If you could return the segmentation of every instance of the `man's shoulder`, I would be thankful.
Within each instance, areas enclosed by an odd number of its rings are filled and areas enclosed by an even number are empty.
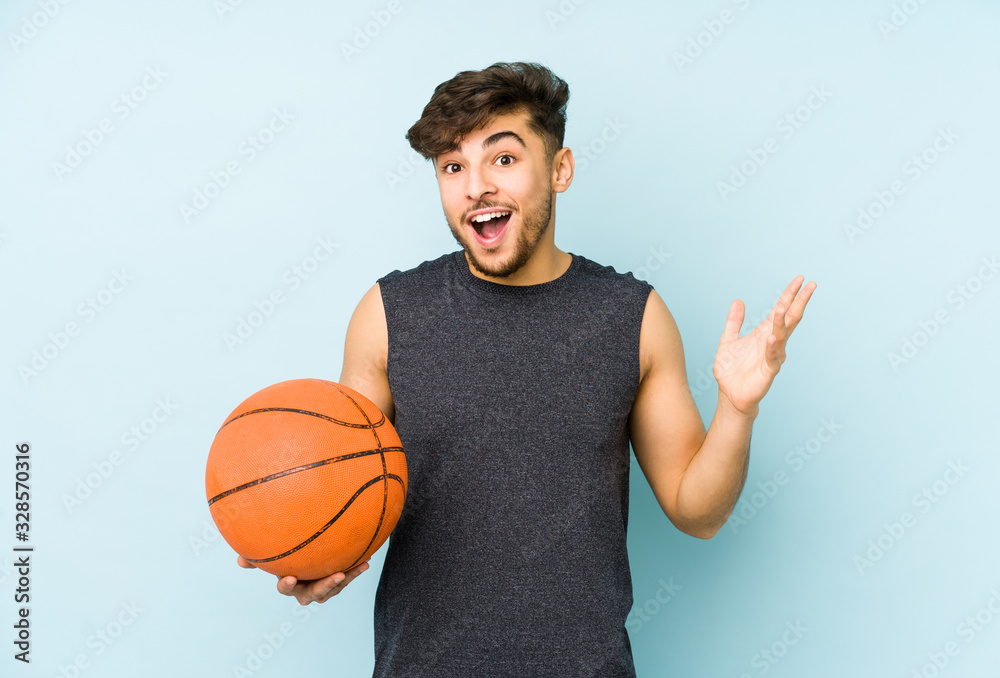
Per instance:
[[[631,289],[647,294],[653,288],[648,282],[635,276],[633,272],[628,270],[618,270],[612,265],[603,264],[580,254],[573,254],[579,261],[579,270],[578,281],[583,284],[589,284],[618,289]]]
[[[434,259],[424,261],[409,268],[403,269],[394,269],[377,279],[378,284],[384,281],[390,281],[400,277],[409,278],[416,278],[430,276],[440,273],[453,264],[456,257],[459,251],[453,251],[442,255]]]

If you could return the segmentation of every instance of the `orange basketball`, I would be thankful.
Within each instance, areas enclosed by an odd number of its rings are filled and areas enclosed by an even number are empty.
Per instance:
[[[279,576],[291,575],[305,581],[348,570],[370,558],[388,538],[401,514],[407,492],[407,467],[400,439],[380,409],[363,395],[341,384],[315,379],[298,379],[281,382],[260,390],[242,402],[222,424],[209,450],[206,472],[206,491],[211,514],[223,538],[235,551],[258,568]]]

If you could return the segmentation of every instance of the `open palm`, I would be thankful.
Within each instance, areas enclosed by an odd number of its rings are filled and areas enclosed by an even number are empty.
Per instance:
[[[742,337],[738,335],[745,315],[745,307],[740,300],[734,301],[730,308],[713,367],[713,374],[719,384],[720,396],[728,399],[733,408],[742,413],[748,414],[755,413],[759,403],[768,390],[786,357],[785,348],[788,337],[802,319],[805,307],[816,287],[816,282],[811,282],[804,287],[802,295],[797,296],[805,277],[799,275],[789,284],[769,314],[753,331]]]

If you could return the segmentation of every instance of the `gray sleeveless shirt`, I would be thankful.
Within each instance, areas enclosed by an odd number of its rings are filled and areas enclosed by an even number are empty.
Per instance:
[[[575,254],[566,273],[549,282],[524,286],[503,285],[475,277],[461,249],[403,272],[397,269],[378,279],[388,328],[387,375],[395,410],[394,426],[402,442],[408,466],[408,492],[402,515],[389,540],[374,607],[375,677],[485,678],[490,676],[623,678],[636,676],[625,621],[634,601],[626,546],[630,452],[627,421],[639,384],[639,333],[650,284]]]

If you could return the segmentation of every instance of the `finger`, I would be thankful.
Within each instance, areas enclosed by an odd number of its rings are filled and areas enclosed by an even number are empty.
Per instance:
[[[255,565],[251,563],[241,556],[238,555],[237,560],[239,566],[241,567],[250,569],[251,568],[256,569]]]
[[[332,597],[340,593],[346,585],[352,579],[346,574],[341,572],[324,579],[316,581],[308,592],[309,600],[320,603],[324,603]]]
[[[743,322],[745,312],[745,308],[741,300],[735,300],[731,305],[728,313],[723,333],[723,340],[735,340],[739,338],[739,330]]]
[[[338,586],[347,581],[347,577],[344,572],[337,572],[320,579],[314,581],[309,584],[305,592],[309,600],[314,601],[323,602],[338,591]]]
[[[786,314],[787,308],[783,302],[778,302],[774,308],[773,319],[771,333],[777,340],[775,346],[779,343],[784,341],[786,337]]]
[[[336,582],[336,586],[340,589],[344,588],[348,584],[363,572],[369,568],[367,561],[349,570],[345,573],[337,573],[344,576]]]
[[[368,561],[346,572],[344,578],[340,580],[326,593],[322,596],[317,598],[317,602],[321,603],[338,594],[352,581],[369,568]]]
[[[816,283],[812,281],[804,287],[801,294],[795,298],[787,314],[787,319],[788,329],[787,333],[789,336],[801,320],[804,314],[804,310],[806,305],[810,299],[817,286]]]
[[[361,573],[369,569],[370,565],[369,561],[365,561],[360,564],[346,573],[351,576],[352,572],[354,577]]]
[[[804,280],[804,276],[798,275],[791,281],[777,301],[787,310],[790,306]]]
[[[767,338],[765,350],[765,366],[767,371],[772,375],[776,374],[779,370],[785,359],[784,345],[785,341],[779,338],[776,333],[772,333]]]
[[[284,595],[293,595],[298,581],[296,577],[290,575],[278,578],[277,587],[278,591]]]
[[[765,361],[767,369],[772,373],[776,373],[780,368],[780,364],[778,348],[778,342],[775,336],[773,334],[768,337],[765,353]]]

